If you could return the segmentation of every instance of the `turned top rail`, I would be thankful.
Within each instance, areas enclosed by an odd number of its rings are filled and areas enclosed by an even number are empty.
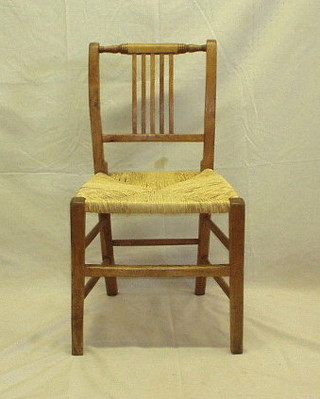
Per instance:
[[[133,54],[180,54],[196,52],[201,51],[205,52],[207,48],[207,44],[199,45],[192,44],[170,43],[132,43],[128,44],[124,44],[105,46],[99,46],[99,53],[110,53]]]

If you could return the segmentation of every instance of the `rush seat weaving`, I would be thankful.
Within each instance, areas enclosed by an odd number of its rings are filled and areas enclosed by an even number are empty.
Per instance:
[[[211,169],[206,169],[201,172],[188,171],[180,172],[127,172],[108,175],[104,173],[98,173],[82,186],[77,196],[85,198],[86,211],[100,213],[122,213],[159,214],[204,213],[225,213],[229,211],[230,205],[229,198],[236,198],[237,194],[230,184],[221,176]]]

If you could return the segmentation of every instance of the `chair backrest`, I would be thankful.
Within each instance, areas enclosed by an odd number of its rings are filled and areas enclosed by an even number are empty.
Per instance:
[[[209,39],[205,45],[156,43],[148,44],[124,44],[109,46],[101,46],[97,43],[91,43],[89,47],[89,101],[94,163],[95,173],[109,171],[105,161],[103,143],[110,142],[203,142],[203,158],[201,162],[201,170],[214,167],[215,114],[216,90],[216,41]],[[100,101],[100,74],[99,61],[101,53],[117,53],[130,55],[132,59],[132,134],[104,134],[102,128]],[[204,120],[204,134],[174,134],[174,56],[181,53],[206,52],[206,74]],[[156,84],[158,84],[159,92],[159,126],[156,127],[156,97],[155,93]],[[165,62],[168,66],[168,91],[165,87]],[[140,86],[141,103],[138,110],[138,82]],[[149,96],[149,114],[147,119],[147,100]],[[166,102],[168,106],[168,113],[164,112]],[[167,113],[168,131],[165,131]],[[156,78],[156,68],[159,72],[160,77]],[[149,68],[145,67],[149,56]],[[149,93],[147,93],[147,80],[149,84]],[[159,67],[155,68],[158,60]],[[167,94],[167,101],[164,100]]]

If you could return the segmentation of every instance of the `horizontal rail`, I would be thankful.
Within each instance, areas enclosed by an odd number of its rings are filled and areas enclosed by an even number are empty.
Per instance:
[[[229,243],[229,239],[215,223],[209,218],[208,217],[205,221],[210,229],[214,234],[227,249],[229,249],[230,244]]]
[[[85,241],[85,247],[87,248],[90,244],[100,232],[101,226],[102,228],[106,221],[99,221],[86,236]]]
[[[85,276],[102,277],[100,276],[109,277],[211,277],[230,276],[230,265],[155,265],[110,265],[105,266],[97,264],[85,264]]]
[[[100,277],[91,277],[85,285],[84,296],[86,298],[88,294],[89,294],[96,284],[99,281]]]
[[[129,44],[124,44],[105,46],[99,46],[99,52],[102,53],[106,52],[109,53],[134,54],[179,54],[191,52],[206,51],[206,44],[202,45],[173,43],[131,43]]]
[[[166,245],[196,245],[200,242],[199,241],[198,239],[123,239],[119,240],[112,240],[112,244],[115,246],[145,246]]]
[[[204,142],[204,134],[103,134],[103,142]]]

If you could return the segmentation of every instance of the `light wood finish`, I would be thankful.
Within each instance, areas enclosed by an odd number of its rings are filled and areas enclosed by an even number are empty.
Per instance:
[[[117,265],[113,266],[89,265],[89,264],[85,266],[85,276],[102,276],[133,277],[184,277],[207,276],[211,277],[218,276],[228,276],[230,272],[230,268],[229,265],[185,265],[181,266],[173,265]]]
[[[196,277],[195,288],[195,292],[194,290],[195,295],[199,295],[197,296],[203,295],[205,294],[206,286],[207,281],[206,276],[202,276],[198,275]]]
[[[99,220],[101,224],[100,237],[101,248],[102,258],[103,262],[112,265],[115,263],[114,258],[114,254],[112,241],[111,224],[111,218],[110,214],[99,214]],[[109,296],[114,296],[118,294],[117,280],[113,277],[106,277],[105,282],[107,294]]]
[[[136,134],[138,129],[138,117],[137,114],[138,110],[137,83],[137,55],[133,53],[132,58],[132,133]]]
[[[198,239],[126,239],[124,240],[113,240],[112,243],[115,246],[145,246],[166,245],[198,245],[199,241]]]
[[[72,354],[75,355],[83,355],[83,322],[84,302],[85,290],[84,286],[85,280],[84,268],[85,262],[85,202],[83,198],[73,198],[70,205],[71,244],[72,286]]]
[[[101,53],[106,52],[112,53],[131,54],[181,54],[189,52],[206,51],[206,45],[183,44],[161,43],[131,43],[129,44],[125,44],[106,46],[100,46],[99,50]]]
[[[214,168],[215,111],[216,95],[216,41],[210,40],[204,45],[168,44],[124,44],[113,46],[101,46],[97,43],[90,44],[89,55],[89,102],[95,173],[108,171],[104,157],[103,143],[120,142],[203,142],[203,155],[200,170]],[[84,299],[91,291],[101,277],[105,278],[108,296],[118,294],[116,277],[196,277],[195,294],[200,295],[205,293],[207,277],[213,277],[230,300],[230,349],[232,353],[243,353],[243,279],[244,257],[244,221],[245,205],[241,198],[230,199],[229,220],[229,237],[212,221],[210,214],[200,214],[198,238],[144,239],[113,239],[111,232],[111,216],[107,214],[99,214],[99,223],[85,236],[85,202],[84,198],[74,198],[71,203],[72,297],[72,353],[78,355],[83,354],[83,319]],[[99,53],[125,53],[132,55],[132,134],[103,134],[101,122],[100,100]],[[204,134],[174,134],[174,57],[179,54],[197,51],[206,52],[206,79],[204,123]],[[197,265],[123,265],[115,264],[113,246],[134,246],[179,245],[198,245]],[[209,263],[209,248],[211,231],[229,251],[229,263],[225,265],[217,265]],[[85,264],[85,247],[89,245],[100,232],[102,264]],[[158,107],[159,113],[159,126],[156,126],[156,113]],[[159,93],[158,103],[156,99],[157,89]],[[224,278],[229,277],[229,285]],[[86,284],[85,277],[90,277]]]
[[[146,55],[143,54],[141,60],[141,133],[144,134],[146,133]]]
[[[204,152],[203,159],[201,163],[201,170],[208,168],[214,168],[214,152],[215,130],[215,115],[216,93],[216,59],[217,55],[216,48],[216,42],[212,40],[207,40],[206,67],[206,78],[205,101],[204,133],[205,138],[204,141]]]
[[[169,134],[173,134],[174,132],[174,59],[172,54],[170,54],[169,57]]]
[[[229,239],[215,223],[209,218],[208,217],[205,221],[208,227],[215,235],[226,248],[229,249]]]
[[[155,55],[151,53],[150,58],[150,132],[151,134],[155,134],[155,105],[156,101],[155,96],[155,81],[156,77],[155,62]]]
[[[209,247],[210,241],[210,231],[206,222],[211,216],[207,214],[199,214],[199,242],[197,258],[197,264],[208,264]],[[206,288],[206,277],[200,276],[200,275],[196,278],[195,291],[195,295],[204,295]]]
[[[172,134],[174,130],[174,54],[167,55],[151,53],[152,54],[138,54],[134,53],[132,56],[132,132],[139,135],[138,125],[139,116],[141,121],[140,135],[149,134],[153,135],[158,133],[165,134],[165,97],[168,96],[168,133]],[[137,88],[138,80],[138,59],[141,60],[140,80],[141,90],[141,94],[140,115],[138,109],[138,92]],[[157,80],[159,85],[159,101],[158,105],[159,123],[159,129],[156,129],[156,94]],[[168,58],[168,85],[167,90],[165,90],[165,58]],[[149,105],[149,112],[146,111]],[[148,83],[149,86],[147,90]]]
[[[165,130],[165,122],[164,101],[164,71],[165,59],[163,54],[162,54],[158,57],[160,57],[159,64],[159,132],[160,134],[164,134]]]
[[[107,172],[107,165],[104,159],[104,153],[102,137],[102,127],[100,107],[100,79],[99,56],[99,43],[91,43],[89,47],[89,104],[93,151],[94,169],[95,173],[100,172]]]
[[[230,246],[229,251],[230,273],[230,349],[233,354],[239,354],[243,352],[243,306],[244,263],[244,239],[245,217],[245,205],[243,199],[240,198],[230,199],[229,232]]]
[[[204,135],[200,134],[157,134],[152,135],[150,134],[138,134],[134,135],[130,134],[103,134],[103,142],[204,142]]]

